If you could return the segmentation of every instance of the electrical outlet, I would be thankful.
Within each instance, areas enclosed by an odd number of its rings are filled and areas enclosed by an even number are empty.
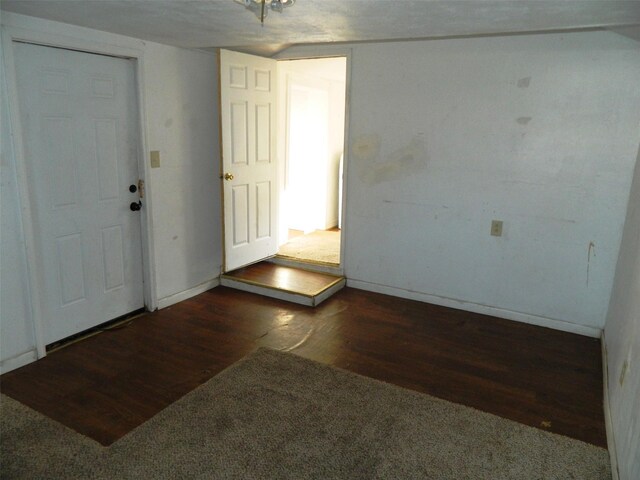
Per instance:
[[[492,220],[491,227],[491,236],[501,237],[502,235],[503,225],[503,221],[497,220]]]
[[[159,168],[160,166],[160,152],[158,151],[151,151],[150,154],[150,162],[151,168]]]

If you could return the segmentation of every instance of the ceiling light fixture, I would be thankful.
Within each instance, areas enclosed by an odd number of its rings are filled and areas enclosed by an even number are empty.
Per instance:
[[[263,25],[264,21],[268,14],[269,10],[273,10],[281,13],[284,8],[292,6],[295,2],[295,0],[235,0],[235,1],[254,13]]]

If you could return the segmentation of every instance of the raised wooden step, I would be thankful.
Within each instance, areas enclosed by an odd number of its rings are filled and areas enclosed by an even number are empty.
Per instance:
[[[265,261],[221,275],[221,285],[241,290],[308,306],[316,306],[344,287],[346,282],[344,277],[309,271],[302,269],[279,265]]]
[[[342,271],[339,264],[332,264],[301,260],[279,255],[277,255],[266,260],[266,262],[273,263],[278,265],[301,269],[313,272],[323,273],[335,276],[341,276]]]

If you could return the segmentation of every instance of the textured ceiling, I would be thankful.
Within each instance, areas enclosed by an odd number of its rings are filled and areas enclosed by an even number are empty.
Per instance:
[[[232,0],[1,0],[2,10],[49,19],[176,46],[201,48],[216,47],[243,47],[247,50],[274,52],[286,45],[304,43],[409,39],[448,36],[541,31],[593,27],[607,27],[640,24],[640,1],[592,0],[313,0],[301,0],[281,14],[271,12],[263,27],[251,12]]]

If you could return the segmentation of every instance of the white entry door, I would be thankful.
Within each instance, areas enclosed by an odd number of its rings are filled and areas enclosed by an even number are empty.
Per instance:
[[[276,61],[269,59],[229,51],[220,50],[220,68],[224,224],[224,271],[230,271],[276,254],[278,249],[277,234],[277,194],[276,181],[277,175],[276,152]]]
[[[131,211],[130,206],[139,200],[139,192],[130,192],[130,186],[138,183],[137,155],[138,149],[137,108],[133,63],[129,60],[41,46],[15,43],[15,50],[19,105],[36,242],[35,262],[39,276],[38,288],[40,293],[45,344],[51,343],[128,313],[144,306],[142,269],[140,211]]]

